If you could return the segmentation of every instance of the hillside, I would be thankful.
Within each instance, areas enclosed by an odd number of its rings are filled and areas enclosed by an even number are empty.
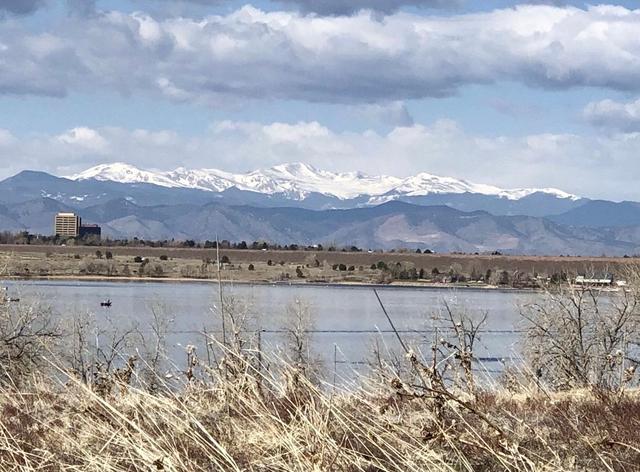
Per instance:
[[[549,255],[571,254],[588,255],[620,255],[637,253],[640,247],[640,232],[631,228],[589,229],[562,225],[543,218],[524,216],[496,216],[484,211],[464,212],[445,206],[421,206],[400,202],[390,202],[378,206],[343,210],[312,210],[288,207],[262,207],[227,205],[219,203],[140,206],[125,199],[117,199],[101,204],[87,207],[79,211],[84,221],[102,224],[104,236],[119,238],[212,240],[216,237],[233,241],[254,241],[263,240],[283,244],[332,244],[376,249],[409,248],[427,248],[439,252],[488,252],[497,251],[514,254]],[[73,209],[48,197],[0,208],[0,222],[6,222],[7,230],[21,229],[44,234],[50,233],[54,214],[58,211],[68,211]]]

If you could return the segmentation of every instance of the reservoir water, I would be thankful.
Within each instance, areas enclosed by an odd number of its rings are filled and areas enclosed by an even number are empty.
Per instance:
[[[226,310],[247,319],[246,328],[251,331],[261,331],[263,349],[268,353],[277,351],[284,341],[283,329],[287,326],[287,307],[297,304],[307,305],[311,320],[309,328],[313,354],[332,369],[339,365],[341,371],[360,368],[372,355],[374,344],[386,354],[402,352],[371,286],[239,285],[223,284]],[[42,281],[5,281],[0,283],[8,287],[11,294],[20,298],[20,304],[39,303],[49,307],[55,316],[63,320],[78,315],[90,315],[104,329],[134,326],[143,333],[150,333],[154,311],[168,321],[167,351],[179,365],[188,344],[196,346],[201,357],[205,349],[203,332],[212,333],[220,330],[218,284],[191,282],[138,282]],[[486,312],[487,317],[477,343],[475,354],[479,359],[475,369],[498,373],[510,359],[517,358],[522,325],[519,308],[540,298],[538,293],[479,289],[375,287],[390,317],[403,338],[413,349],[427,353],[435,338],[443,335],[451,324],[442,321],[446,304],[456,313],[464,312],[476,320]],[[112,301],[112,307],[102,308],[99,303],[107,299]]]

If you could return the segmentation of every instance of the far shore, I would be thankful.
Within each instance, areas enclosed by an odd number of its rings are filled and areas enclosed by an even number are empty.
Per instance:
[[[540,292],[540,288],[517,288],[483,284],[430,283],[426,282],[394,282],[383,284],[347,281],[332,282],[293,280],[289,281],[243,280],[224,279],[220,282],[225,285],[287,286],[304,287],[342,287],[387,289],[392,288],[437,290],[438,289],[465,290],[499,291],[510,292]],[[218,284],[218,279],[175,277],[134,277],[114,276],[110,277],[86,275],[87,276],[71,275],[69,276],[8,276],[0,277],[0,281],[71,281],[84,282],[88,281],[118,283],[183,283]]]
[[[630,265],[638,262],[630,259],[586,259],[550,257],[481,256],[441,254],[336,252],[322,251],[222,250],[220,256],[220,267],[216,262],[216,254],[199,249],[129,248],[34,246],[0,246],[0,277],[17,280],[49,280],[122,282],[217,283],[219,278],[226,284],[349,287],[435,289],[536,292],[551,284],[562,284],[570,281],[580,274],[610,274],[611,280],[624,280]],[[615,291],[615,287],[604,287],[602,291]]]

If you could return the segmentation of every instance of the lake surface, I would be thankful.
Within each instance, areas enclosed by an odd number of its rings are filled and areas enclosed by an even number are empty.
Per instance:
[[[276,353],[283,343],[284,335],[281,331],[287,324],[287,307],[299,302],[309,307],[312,321],[311,331],[312,351],[332,371],[338,364],[342,373],[351,368],[357,370],[367,359],[371,359],[374,343],[385,352],[401,354],[400,345],[388,322],[371,287],[346,286],[256,285],[237,285],[225,284],[223,288],[228,311],[248,313],[250,330],[262,329],[263,350]],[[11,296],[19,296],[23,305],[39,301],[51,307],[56,317],[67,319],[79,314],[89,314],[95,317],[96,323],[106,328],[115,327],[121,329],[135,324],[142,333],[149,333],[154,311],[171,320],[167,339],[169,355],[179,363],[184,356],[185,345],[198,346],[198,355],[204,356],[205,348],[203,331],[210,333],[220,330],[218,285],[209,283],[54,281],[5,281],[0,284],[8,286]],[[521,324],[518,307],[536,300],[540,295],[533,292],[461,289],[378,287],[377,291],[397,330],[413,349],[428,353],[434,338],[442,336],[449,324],[441,322],[446,302],[456,312],[464,311],[476,319],[486,312],[487,318],[476,349],[476,356],[482,361],[475,368],[490,372],[499,372],[508,360],[518,356]],[[114,304],[109,308],[100,308],[100,302],[108,298]]]

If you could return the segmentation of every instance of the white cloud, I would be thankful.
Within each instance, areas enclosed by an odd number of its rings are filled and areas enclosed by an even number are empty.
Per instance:
[[[55,137],[56,141],[75,147],[87,149],[93,151],[105,151],[107,147],[107,142],[100,134],[100,133],[93,129],[85,127],[77,127],[72,129],[71,129],[66,132]]]
[[[464,0],[273,0],[278,6],[292,7],[303,12],[324,15],[345,15],[352,14],[361,10],[371,10],[379,12],[388,13],[396,11],[403,7],[422,7],[427,8],[456,9],[462,6],[465,2]],[[180,12],[189,11],[188,5],[205,7],[209,6],[224,4],[226,0],[134,0],[138,5],[147,7],[154,5],[164,4],[167,10]]]
[[[364,12],[344,17],[324,17],[287,12],[265,12],[249,6],[226,15],[201,19],[177,18],[156,19],[142,13],[108,12],[83,18],[70,16],[44,33],[34,33],[6,20],[0,33],[0,94],[37,94],[61,96],[72,91],[91,91],[100,86],[124,93],[153,92],[170,100],[217,104],[225,100],[254,98],[287,99],[343,103],[387,103],[414,98],[449,95],[465,84],[512,80],[538,87],[561,88],[588,86],[640,91],[640,43],[637,39],[640,28],[640,11],[608,6],[586,8],[529,5],[489,12],[448,16],[422,16],[401,12],[381,17]]]
[[[385,126],[411,126],[414,122],[413,118],[403,101],[393,101],[393,102],[383,103],[366,104],[353,107],[354,113],[368,121]]]
[[[623,103],[608,99],[600,101],[588,103],[583,112],[583,116],[587,121],[596,126],[616,131],[629,132],[640,131],[640,99],[631,102]]]
[[[452,8],[459,7],[463,1],[453,0],[347,0],[276,0],[281,3],[295,6],[303,11],[331,15],[342,15],[351,14],[360,10],[367,9],[389,13],[397,10],[405,6],[445,8]]]
[[[640,200],[636,177],[640,171],[636,150],[640,147],[640,133],[619,134],[603,137],[568,134],[541,134],[516,137],[472,135],[450,120],[440,120],[428,126],[421,124],[395,128],[386,133],[366,132],[336,132],[315,122],[261,124],[254,122],[216,122],[204,134],[193,136],[182,135],[173,131],[130,130],[114,127],[95,129],[77,128],[56,136],[39,135],[5,140],[0,148],[0,176],[5,177],[22,169],[40,169],[66,176],[99,163],[123,161],[145,168],[173,169],[179,165],[190,167],[214,167],[231,171],[245,171],[291,161],[307,162],[319,168],[341,171],[361,170],[373,174],[383,173],[404,176],[422,171],[506,187],[557,187],[572,193],[595,197]]]
[[[273,142],[301,142],[306,139],[323,138],[329,137],[331,133],[328,129],[322,126],[317,122],[312,122],[308,123],[302,122],[293,125],[285,123],[273,123],[262,128],[264,135]]]

